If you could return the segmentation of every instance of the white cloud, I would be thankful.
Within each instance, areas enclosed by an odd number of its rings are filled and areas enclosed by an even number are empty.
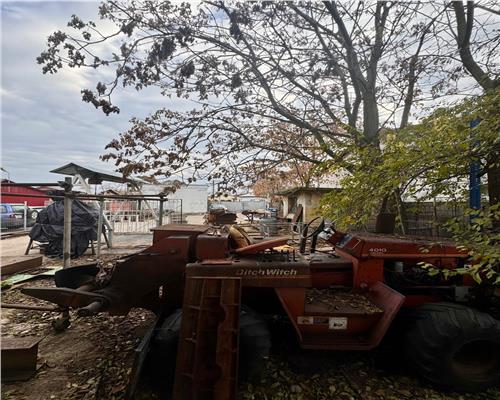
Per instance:
[[[85,20],[91,19],[101,24],[106,32],[111,32],[114,26],[98,21],[97,12],[99,3],[95,2],[4,2],[0,4],[2,23],[1,94],[2,103],[1,122],[2,156],[1,165],[10,172],[12,179],[19,181],[51,181],[58,177],[48,171],[69,162],[77,162],[89,165],[100,165],[99,156],[105,152],[104,147],[109,141],[128,128],[132,116],[144,117],[157,108],[167,105],[175,109],[193,108],[185,101],[164,98],[154,87],[138,92],[132,89],[120,90],[115,100],[121,110],[121,114],[106,116],[91,105],[81,102],[81,89],[95,87],[96,83],[103,78],[103,73],[99,71],[66,68],[55,75],[43,75],[40,67],[36,62],[36,57],[45,49],[47,36],[56,30],[67,30],[66,24],[73,13]],[[113,164],[104,164],[101,169],[113,170]]]

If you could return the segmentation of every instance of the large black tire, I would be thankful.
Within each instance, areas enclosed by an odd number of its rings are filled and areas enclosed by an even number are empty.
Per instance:
[[[239,353],[239,379],[245,381],[251,381],[258,378],[263,370],[263,365],[269,354],[271,346],[271,335],[266,322],[261,315],[247,307],[243,306],[240,315],[240,330]]]
[[[182,310],[178,309],[165,319],[158,332],[155,336],[149,354],[149,363],[152,368],[150,372],[154,381],[167,391],[172,387],[174,382],[177,353],[177,348],[180,330],[181,326]]]
[[[239,380],[252,380],[257,377],[262,370],[263,363],[269,355],[271,344],[271,337],[265,320],[257,313],[246,307],[242,307],[240,317],[239,368]],[[154,338],[150,353],[150,359],[157,367],[161,367],[161,374],[163,382],[169,386],[173,385],[179,335],[181,326],[182,310],[178,309],[171,314],[163,323],[159,331]]]
[[[419,375],[439,386],[457,391],[473,392],[482,390],[488,387],[500,384],[500,322],[487,314],[461,305],[450,303],[436,303],[424,305],[418,309],[413,327],[409,330],[406,339],[406,354],[410,363]]]

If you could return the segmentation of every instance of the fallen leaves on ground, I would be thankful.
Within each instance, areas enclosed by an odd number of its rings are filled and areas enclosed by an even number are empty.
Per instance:
[[[72,323],[68,330],[62,333],[54,333],[50,323],[58,314],[54,313],[25,310],[11,310],[2,313],[2,336],[32,336],[45,337],[40,344],[39,359],[42,363],[35,377],[28,381],[3,385],[2,393],[7,399],[26,400],[44,399],[91,400],[97,399],[116,400],[124,398],[135,355],[134,351],[146,330],[154,320],[153,314],[144,310],[133,310],[126,316],[111,316],[103,314],[87,318],[77,318],[75,312],[70,314]],[[48,303],[23,295],[19,289],[23,286],[54,286],[52,278],[43,278],[16,286],[8,290],[2,291],[2,302],[43,305]]]
[[[428,384],[422,382],[414,377],[390,373],[383,369],[376,368],[371,354],[359,354],[345,356],[341,354],[330,353],[331,361],[323,356],[316,358],[316,368],[310,366],[315,358],[306,360],[309,356],[304,353],[305,363],[304,367],[309,372],[296,372],[286,359],[273,357],[264,366],[259,382],[243,384],[238,395],[238,400],[413,400],[500,400],[500,388],[494,388],[481,393],[467,394],[440,391]]]
[[[68,333],[55,334],[49,324],[55,314],[24,310],[10,310],[2,315],[2,335],[24,336],[29,335],[46,336],[41,346],[47,346],[47,340],[51,343],[50,352],[59,352],[57,361],[45,362],[31,381],[5,385],[2,390],[3,398],[20,400],[51,399],[84,400],[118,400],[124,398],[134,356],[134,351],[146,329],[153,322],[152,314],[142,310],[133,310],[129,315],[111,317],[104,313],[91,318],[74,318]],[[406,371],[393,372],[377,366],[374,353],[312,353],[299,351],[274,355],[263,367],[260,381],[242,384],[238,393],[238,400],[446,400],[500,400],[500,389],[491,389],[482,393],[464,394],[440,391],[414,377]],[[18,290],[24,284],[2,292],[2,301],[11,303],[44,304],[40,301],[23,295]],[[86,340],[92,344],[89,351],[83,350],[74,357],[65,357],[64,353],[70,347]],[[142,387],[136,399],[159,399],[158,394]],[[43,278],[25,284],[36,286],[53,286],[52,279]],[[63,380],[62,386],[51,385],[51,380]],[[69,342],[70,332],[77,338],[75,342]],[[45,388],[44,392],[35,392],[34,388]],[[34,385],[29,391],[26,385]]]

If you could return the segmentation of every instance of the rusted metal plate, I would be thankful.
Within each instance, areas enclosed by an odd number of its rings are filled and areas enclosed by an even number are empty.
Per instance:
[[[1,342],[1,380],[7,382],[21,380],[26,380],[32,377],[36,372],[37,355],[38,351],[38,345],[42,338],[34,337],[2,337]]]
[[[196,244],[196,260],[221,259],[226,258],[228,254],[228,234],[226,233],[221,235],[213,235],[201,234],[197,237]]]
[[[9,275],[30,270],[38,267],[42,265],[42,256],[28,255],[24,256],[1,256],[1,263],[0,272],[2,276]]]
[[[209,228],[209,226],[205,225],[173,224],[167,224],[151,229],[153,232],[153,245],[157,244],[160,241],[165,238],[170,236],[181,235],[193,237],[206,232]]]
[[[214,385],[214,398],[219,399],[234,399],[237,387],[237,378],[239,347],[239,328],[241,293],[241,285],[239,280],[235,279],[225,279],[221,281],[220,298],[220,306],[224,313],[224,318],[219,324],[217,332],[217,341],[215,363],[221,371],[221,375]]]
[[[310,329],[304,324],[301,325],[302,337],[301,347],[307,349],[350,350],[369,350],[374,348],[379,345],[386,332],[404,301],[406,297],[380,282],[378,282],[369,289],[365,294],[367,298],[379,308],[384,310],[384,314],[374,314],[363,316],[364,320],[349,317],[344,334],[341,330],[324,327],[310,325]],[[372,327],[362,335],[353,334],[346,335],[345,332],[355,332],[360,330],[362,326],[366,326],[371,321]]]
[[[205,232],[210,228],[206,225],[184,224],[167,224],[165,225],[160,226],[150,229],[154,232],[155,231],[160,231],[181,232],[183,233],[188,232],[196,232],[201,233]]]

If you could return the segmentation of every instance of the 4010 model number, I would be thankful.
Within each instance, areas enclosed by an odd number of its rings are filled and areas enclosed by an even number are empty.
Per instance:
[[[369,252],[383,252],[383,253],[387,252],[387,248],[371,248],[370,247]]]

